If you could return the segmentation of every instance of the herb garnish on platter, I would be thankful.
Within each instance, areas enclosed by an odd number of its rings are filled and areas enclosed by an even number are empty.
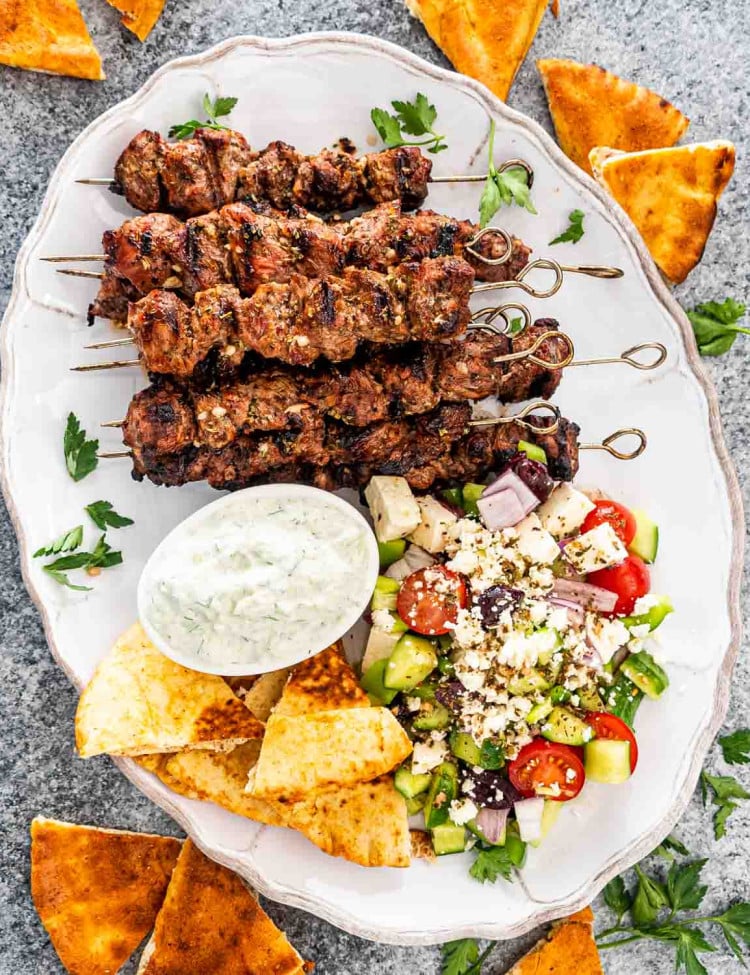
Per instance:
[[[490,124],[487,178],[479,206],[481,228],[486,226],[501,206],[515,203],[534,215],[538,214],[530,198],[529,175],[522,166],[514,166],[498,171],[494,163],[494,143],[496,127],[494,119],[491,119]]]
[[[208,93],[204,95],[202,106],[208,118],[203,121],[192,119],[184,123],[173,125],[169,131],[169,136],[176,139],[181,140],[191,137],[197,129],[203,128],[217,130],[227,130],[228,127],[220,123],[218,119],[228,116],[237,104],[239,98],[231,97],[218,97],[212,102]]]
[[[727,298],[722,302],[711,301],[699,304],[686,313],[693,327],[699,353],[704,356],[718,356],[729,350],[740,333],[750,334],[750,328],[741,327],[737,323],[745,315],[746,305],[731,298]]]
[[[576,243],[580,241],[584,234],[583,222],[585,214],[580,209],[574,209],[569,215],[569,226],[564,232],[549,242],[550,246],[566,242]]]
[[[395,100],[390,103],[396,115],[380,108],[373,108],[370,113],[372,122],[387,147],[392,148],[403,146],[417,146],[426,148],[428,152],[435,154],[448,148],[444,135],[438,134],[433,127],[437,116],[437,111],[424,94],[418,93],[414,102]],[[418,137],[427,136],[423,141],[411,141],[404,139],[405,134]]]
[[[98,464],[97,452],[99,447],[98,439],[86,440],[86,431],[81,429],[80,421],[72,411],[68,416],[64,437],[64,452],[67,470],[74,481],[80,481],[95,469]]]
[[[115,511],[112,504],[107,501],[101,500],[92,503],[84,509],[89,515],[98,528],[103,531],[106,531],[108,527],[116,529],[129,526],[134,523],[132,519],[121,515]]]

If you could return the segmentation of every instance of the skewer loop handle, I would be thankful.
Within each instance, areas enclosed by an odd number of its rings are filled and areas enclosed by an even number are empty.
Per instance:
[[[479,310],[472,315],[469,328],[490,331],[496,334],[514,334],[530,327],[532,323],[531,313],[525,305],[515,302],[509,302],[498,306],[489,306]],[[521,329],[513,330],[512,324],[513,320],[508,315],[508,311],[518,311],[523,319]],[[502,318],[505,327],[499,327],[494,324],[497,318]]]
[[[469,421],[469,426],[476,427],[492,426],[512,423],[516,423],[538,434],[553,434],[557,431],[561,415],[559,410],[554,404],[543,400],[529,404],[517,413],[505,416],[485,418]],[[528,421],[528,417],[543,417],[552,416],[551,421],[544,427]]]
[[[640,428],[623,428],[612,433],[599,444],[581,444],[579,450],[602,450],[619,460],[627,461],[635,459],[643,453],[648,443],[646,434]],[[637,445],[630,451],[621,451],[614,447],[614,443],[622,438],[631,436],[637,439]]]

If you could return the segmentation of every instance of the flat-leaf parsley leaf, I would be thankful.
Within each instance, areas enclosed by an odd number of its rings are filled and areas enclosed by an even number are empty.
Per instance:
[[[723,354],[730,349],[739,333],[750,334],[750,329],[738,326],[737,322],[745,315],[746,305],[729,297],[722,303],[711,301],[697,305],[694,309],[687,311],[687,315],[693,327],[700,355],[715,356]]]
[[[98,464],[97,452],[99,447],[99,440],[86,440],[86,432],[82,430],[78,419],[72,411],[68,417],[64,437],[64,453],[67,470],[75,482],[80,481],[95,469]]]
[[[719,738],[719,742],[723,755],[725,761],[730,764],[746,764],[750,763],[750,729],[740,729],[728,735]]]
[[[515,203],[533,214],[537,213],[530,196],[529,174],[522,166],[514,165],[498,170],[494,163],[495,120],[490,120],[488,162],[488,173],[479,207],[481,228],[486,226],[501,206]]]
[[[133,524],[133,520],[126,516],[122,516],[115,511],[112,504],[107,501],[101,500],[92,503],[84,508],[85,510],[100,530],[106,531],[107,527],[115,528],[115,529],[129,526]]]
[[[566,242],[576,243],[581,240],[584,234],[583,222],[585,214],[580,209],[575,209],[569,213],[569,226],[565,231],[550,242],[550,246]]]
[[[385,144],[390,148],[405,146],[414,146],[425,147],[431,153],[435,154],[447,148],[444,135],[438,134],[433,127],[437,117],[437,111],[424,94],[418,93],[414,102],[395,100],[390,103],[396,115],[380,108],[373,108],[370,114],[372,122]],[[404,139],[404,135],[427,136],[423,141],[410,141]]]
[[[238,98],[218,96],[212,103],[209,93],[205,93],[203,100],[203,108],[207,116],[207,120],[201,121],[194,119],[172,126],[169,131],[169,136],[179,140],[190,138],[198,128],[206,128],[216,130],[224,130],[228,127],[218,122],[218,119],[229,115],[238,102]]]
[[[33,553],[34,558],[54,555],[75,550],[81,545],[83,538],[83,526],[79,525],[65,532],[47,546],[43,546]]]

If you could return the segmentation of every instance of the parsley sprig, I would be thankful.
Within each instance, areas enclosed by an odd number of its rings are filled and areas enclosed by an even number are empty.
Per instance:
[[[730,764],[750,764],[750,729],[738,729],[738,730],[719,739],[719,743],[722,750],[723,756],[725,761]]]
[[[448,148],[444,135],[438,134],[433,127],[437,117],[437,111],[424,94],[418,93],[414,102],[395,100],[390,103],[396,115],[380,108],[373,108],[370,113],[372,122],[385,144],[390,148],[402,146],[417,146],[426,148],[429,153],[436,154]],[[403,135],[410,135],[418,137],[427,136],[423,141],[407,141]]]
[[[47,545],[40,548],[32,554],[34,558],[56,555],[77,549],[82,543],[83,537],[83,525],[79,525],[65,532],[52,542]]]
[[[212,102],[210,98],[210,94],[205,93],[202,104],[207,119],[203,121],[192,119],[186,122],[174,125],[169,129],[169,136],[176,139],[181,140],[191,137],[198,128],[205,128],[225,131],[228,127],[220,123],[218,119],[229,115],[237,104],[239,98],[231,97],[218,97]]]
[[[68,472],[74,481],[78,482],[84,478],[96,468],[98,464],[97,452],[99,447],[99,441],[95,439],[91,440],[86,440],[86,431],[81,428],[80,422],[75,414],[71,412],[68,416],[64,437],[64,455]]]
[[[490,943],[480,954],[478,941],[472,938],[466,938],[444,944],[442,948],[442,962],[441,975],[480,975],[484,963],[496,947],[496,942]]]
[[[509,882],[513,882],[513,871],[515,864],[504,846],[495,846],[479,850],[476,858],[469,871],[470,876],[482,883],[495,883],[500,877]]]
[[[522,166],[513,166],[499,170],[495,167],[494,160],[495,120],[490,120],[488,174],[479,206],[480,220],[480,227],[486,226],[501,206],[515,203],[534,215],[538,214],[530,198],[529,175]]]
[[[584,234],[583,221],[585,216],[584,212],[578,209],[575,209],[569,213],[569,226],[564,232],[550,241],[549,246],[567,242],[576,243],[580,241]]]
[[[134,523],[132,519],[121,515],[115,511],[113,506],[109,501],[100,500],[87,505],[84,510],[88,513],[92,520],[101,531],[106,531],[108,527],[116,529],[129,526]]]
[[[750,334],[750,328],[741,327],[736,323],[745,315],[746,305],[731,298],[727,298],[722,302],[710,301],[697,305],[686,313],[693,327],[699,352],[702,356],[718,356],[728,351],[734,343],[739,333]]]
[[[714,816],[714,835],[717,840],[725,836],[727,820],[738,807],[738,800],[750,799],[750,795],[733,776],[725,775],[711,775],[703,770],[700,781],[703,804],[706,806],[710,790],[715,805]]]

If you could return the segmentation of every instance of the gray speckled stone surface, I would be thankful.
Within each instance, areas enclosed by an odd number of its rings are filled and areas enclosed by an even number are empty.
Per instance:
[[[596,61],[627,77],[651,86],[690,114],[692,139],[733,138],[738,147],[738,170],[720,205],[720,217],[701,266],[676,293],[684,304],[728,295],[749,299],[750,249],[748,238],[747,138],[750,0],[620,0],[562,0],[561,20],[546,17],[512,93],[509,103],[550,127],[533,56],[556,55]],[[7,304],[15,255],[38,210],[51,171],[73,137],[98,114],[134,90],[161,64],[177,55],[195,52],[238,32],[281,36],[308,30],[343,29],[379,35],[441,64],[444,60],[398,0],[168,0],[164,16],[145,46],[119,28],[117,16],[102,0],[80,0],[86,19],[104,58],[108,81],[94,84],[0,68],[0,101],[4,123],[0,149],[0,312]],[[50,659],[38,617],[21,583],[15,539],[4,510],[0,509],[0,879],[0,975],[49,975],[63,971],[33,910],[28,891],[28,823],[35,813],[116,827],[173,832],[175,825],[137,792],[106,759],[83,764],[74,757],[72,732],[76,693]],[[363,975],[367,973],[438,973],[438,949],[401,949],[362,942],[297,911],[270,904],[269,911],[303,953],[316,961],[319,975]],[[750,834],[750,804],[733,815],[728,837],[717,843],[711,837],[709,819],[695,800],[677,831],[693,852],[711,858],[705,873],[712,886],[710,908],[750,895],[746,845]],[[750,339],[740,340],[730,354],[708,364],[720,393],[726,436],[746,494],[750,473],[750,443],[745,426]],[[645,944],[609,953],[604,962],[608,975],[642,972],[664,975],[674,969],[670,951]],[[736,670],[727,729],[749,724],[750,672],[744,655]],[[501,945],[486,969],[487,975],[503,972],[531,939]],[[726,951],[706,957],[712,974],[741,970]]]

